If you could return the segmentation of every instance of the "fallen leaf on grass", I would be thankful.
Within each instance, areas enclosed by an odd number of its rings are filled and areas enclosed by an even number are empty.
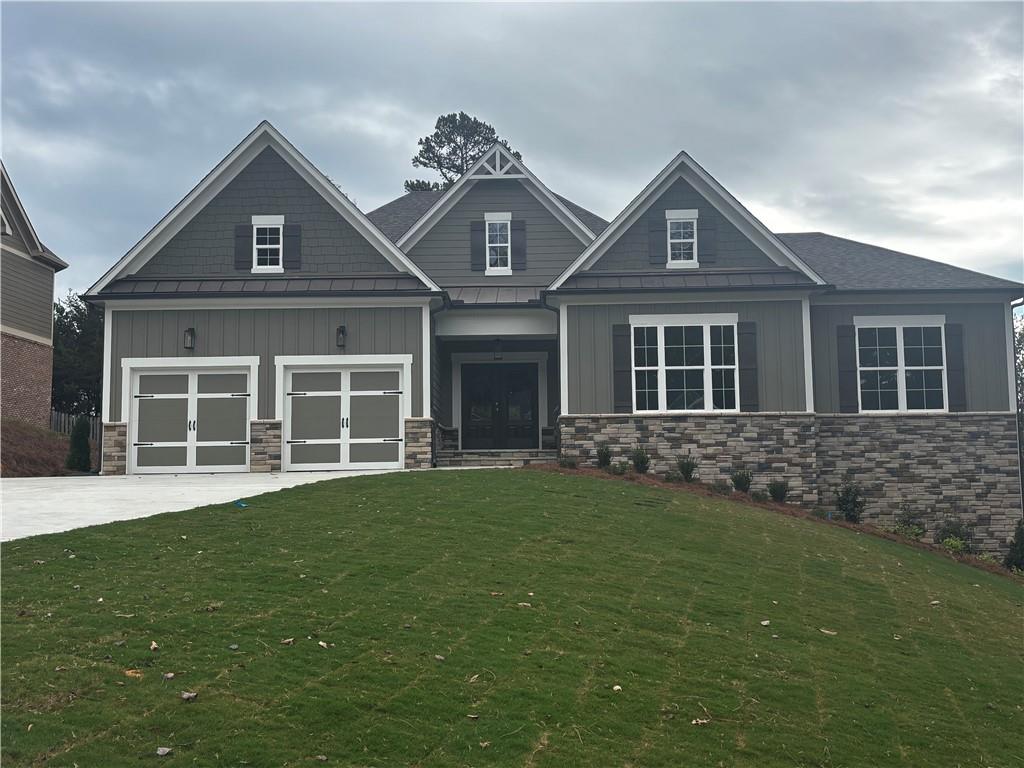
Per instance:
[[[132,618],[136,616],[137,615],[133,613],[129,614],[119,613],[114,613],[115,617],[124,618]]]
[[[761,626],[765,626],[765,627],[770,625],[770,620],[763,620],[760,622]]]
[[[183,691],[181,694],[181,700],[188,702],[194,701],[197,697],[199,693],[188,691]]]
[[[527,602],[520,602],[516,604],[518,605],[516,606],[523,608],[532,608],[532,607],[531,603]]]
[[[934,600],[929,603],[930,606],[935,606],[940,605],[940,601],[938,600]]]
[[[434,659],[439,662],[441,662],[445,661],[445,657],[444,656],[439,654],[434,654]]]
[[[621,685],[615,685],[611,688],[613,692],[620,692],[623,690],[622,689]]]
[[[171,672],[167,672],[162,675],[162,679],[165,680],[173,680],[175,676],[175,673]]]
[[[696,718],[690,721],[692,725],[702,726],[707,725],[711,722],[710,718]]]
[[[280,642],[281,645],[293,645],[294,643],[294,638],[285,638],[287,639],[282,639]]]
[[[140,679],[142,678],[144,673],[138,669],[124,669],[124,675],[131,678]]]
[[[894,640],[898,641],[902,640],[902,639],[901,635],[897,634],[894,634],[893,637]]]
[[[63,666],[58,666],[55,668],[55,672],[62,672],[67,670],[67,668]]]
[[[479,676],[479,674],[475,674],[470,677],[468,681],[470,684],[474,683],[478,680]]]
[[[159,646],[155,641],[151,641],[150,646],[150,650],[155,652],[155,651],[159,650]]]
[[[505,594],[502,592],[491,591],[489,594],[493,597],[497,597],[502,596]]]
[[[838,633],[835,631],[823,628],[820,628],[819,631],[824,634],[828,636],[836,636]]]
[[[326,762],[328,758],[327,757],[326,755],[317,755],[315,759],[318,761],[322,762]]]
[[[159,747],[156,751],[157,756],[163,757],[168,755],[172,752],[172,748],[166,747]]]
[[[479,719],[479,715],[477,714],[467,714],[466,717],[471,720],[475,720],[474,721]]]
[[[479,741],[479,746],[483,749],[485,749],[489,747],[491,743],[490,741],[481,741],[480,743]]]
[[[236,644],[232,644],[228,646],[228,649],[232,651],[237,651],[240,647]]]
[[[318,641],[318,646],[324,649],[326,649],[329,647],[327,643],[323,641]]]

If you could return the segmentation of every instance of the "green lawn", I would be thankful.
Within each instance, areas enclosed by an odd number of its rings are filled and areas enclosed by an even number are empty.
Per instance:
[[[403,474],[332,481],[254,498],[247,509],[223,505],[13,542],[2,547],[2,757],[4,766],[283,766],[330,765],[501,766],[1020,766],[1024,757],[1024,587],[1010,580],[871,536],[719,500],[645,487],[623,481],[529,471],[490,470]],[[195,702],[181,701],[181,691],[198,692]],[[156,758],[157,747],[173,747],[169,757]]]

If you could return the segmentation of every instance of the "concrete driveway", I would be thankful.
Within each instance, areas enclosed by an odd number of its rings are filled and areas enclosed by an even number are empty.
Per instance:
[[[0,539],[5,541],[40,534],[56,532],[115,521],[139,518],[166,512],[184,510],[204,505],[227,502],[264,493],[334,478],[384,473],[392,470],[327,472],[104,476],[84,476],[37,478],[6,478],[0,481],[0,498],[2,505],[0,516]]]

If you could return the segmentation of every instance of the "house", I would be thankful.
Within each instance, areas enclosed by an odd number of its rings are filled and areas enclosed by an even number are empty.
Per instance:
[[[931,515],[969,514],[984,547],[1004,547],[1021,512],[1011,353],[1011,305],[1024,288],[1009,281],[821,233],[773,234],[687,154],[681,153],[610,223],[553,192],[524,164],[496,145],[447,191],[410,193],[365,215],[269,123],[263,122],[91,288],[89,299],[105,308],[104,473],[255,471],[417,467],[553,458],[556,443],[564,456],[592,463],[597,447],[607,444],[619,460],[639,445],[651,452],[655,471],[666,471],[687,451],[699,459],[702,479],[724,478],[738,465],[754,471],[756,488],[785,477],[802,505],[828,503],[843,480],[859,481],[872,500],[867,514],[883,521],[903,507]]]
[[[50,417],[53,346],[52,330],[54,291],[54,273],[69,266],[40,242],[4,166],[0,164],[0,292],[0,414],[4,418],[23,420],[45,428],[49,427]]]

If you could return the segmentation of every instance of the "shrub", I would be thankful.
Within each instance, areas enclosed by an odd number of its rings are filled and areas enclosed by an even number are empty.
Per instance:
[[[598,468],[606,468],[610,466],[611,462],[611,452],[609,446],[603,445],[598,447],[596,452],[597,464]]]
[[[628,471],[630,466],[629,462],[623,461],[610,465],[607,469],[612,475],[625,475]]]
[[[577,468],[577,459],[563,456],[559,458],[558,463],[560,467],[565,468],[573,469]]]
[[[632,464],[636,472],[642,474],[648,472],[650,465],[650,457],[646,450],[642,448],[636,448],[631,455]]]
[[[790,490],[788,481],[783,479],[779,479],[769,482],[767,489],[772,500],[778,503],[785,503]]]
[[[726,495],[731,495],[732,489],[728,482],[722,479],[718,479],[710,484],[711,490],[716,493]]]
[[[739,469],[733,472],[731,476],[732,483],[736,490],[745,493],[749,492],[752,482],[753,476],[749,470]]]
[[[861,487],[854,482],[845,482],[835,494],[837,510],[841,513],[844,520],[851,523],[859,523],[866,504]]]
[[[760,490],[756,490],[751,493],[751,497],[754,501],[762,503],[767,503],[770,499],[769,494],[764,491]]]
[[[1018,521],[1015,532],[1014,538],[1004,559],[1003,563],[1007,568],[1019,570],[1024,570],[1024,519]]]
[[[973,532],[971,526],[958,517],[946,517],[935,532],[935,542],[943,546],[950,551],[960,553],[969,553],[973,551]]]
[[[894,532],[907,538],[916,539],[923,537],[926,531],[923,519],[920,514],[914,512],[905,506],[896,516]]]
[[[665,473],[664,478],[666,482],[670,482],[675,483],[681,482],[683,479],[682,475],[678,472],[674,470],[670,470]]]
[[[85,415],[80,415],[74,423],[71,434],[68,456],[65,465],[67,469],[74,471],[89,472],[91,468],[91,460],[89,443],[90,427],[90,418]]]
[[[693,482],[699,465],[698,460],[688,454],[678,459],[677,464],[680,475],[685,482]]]

